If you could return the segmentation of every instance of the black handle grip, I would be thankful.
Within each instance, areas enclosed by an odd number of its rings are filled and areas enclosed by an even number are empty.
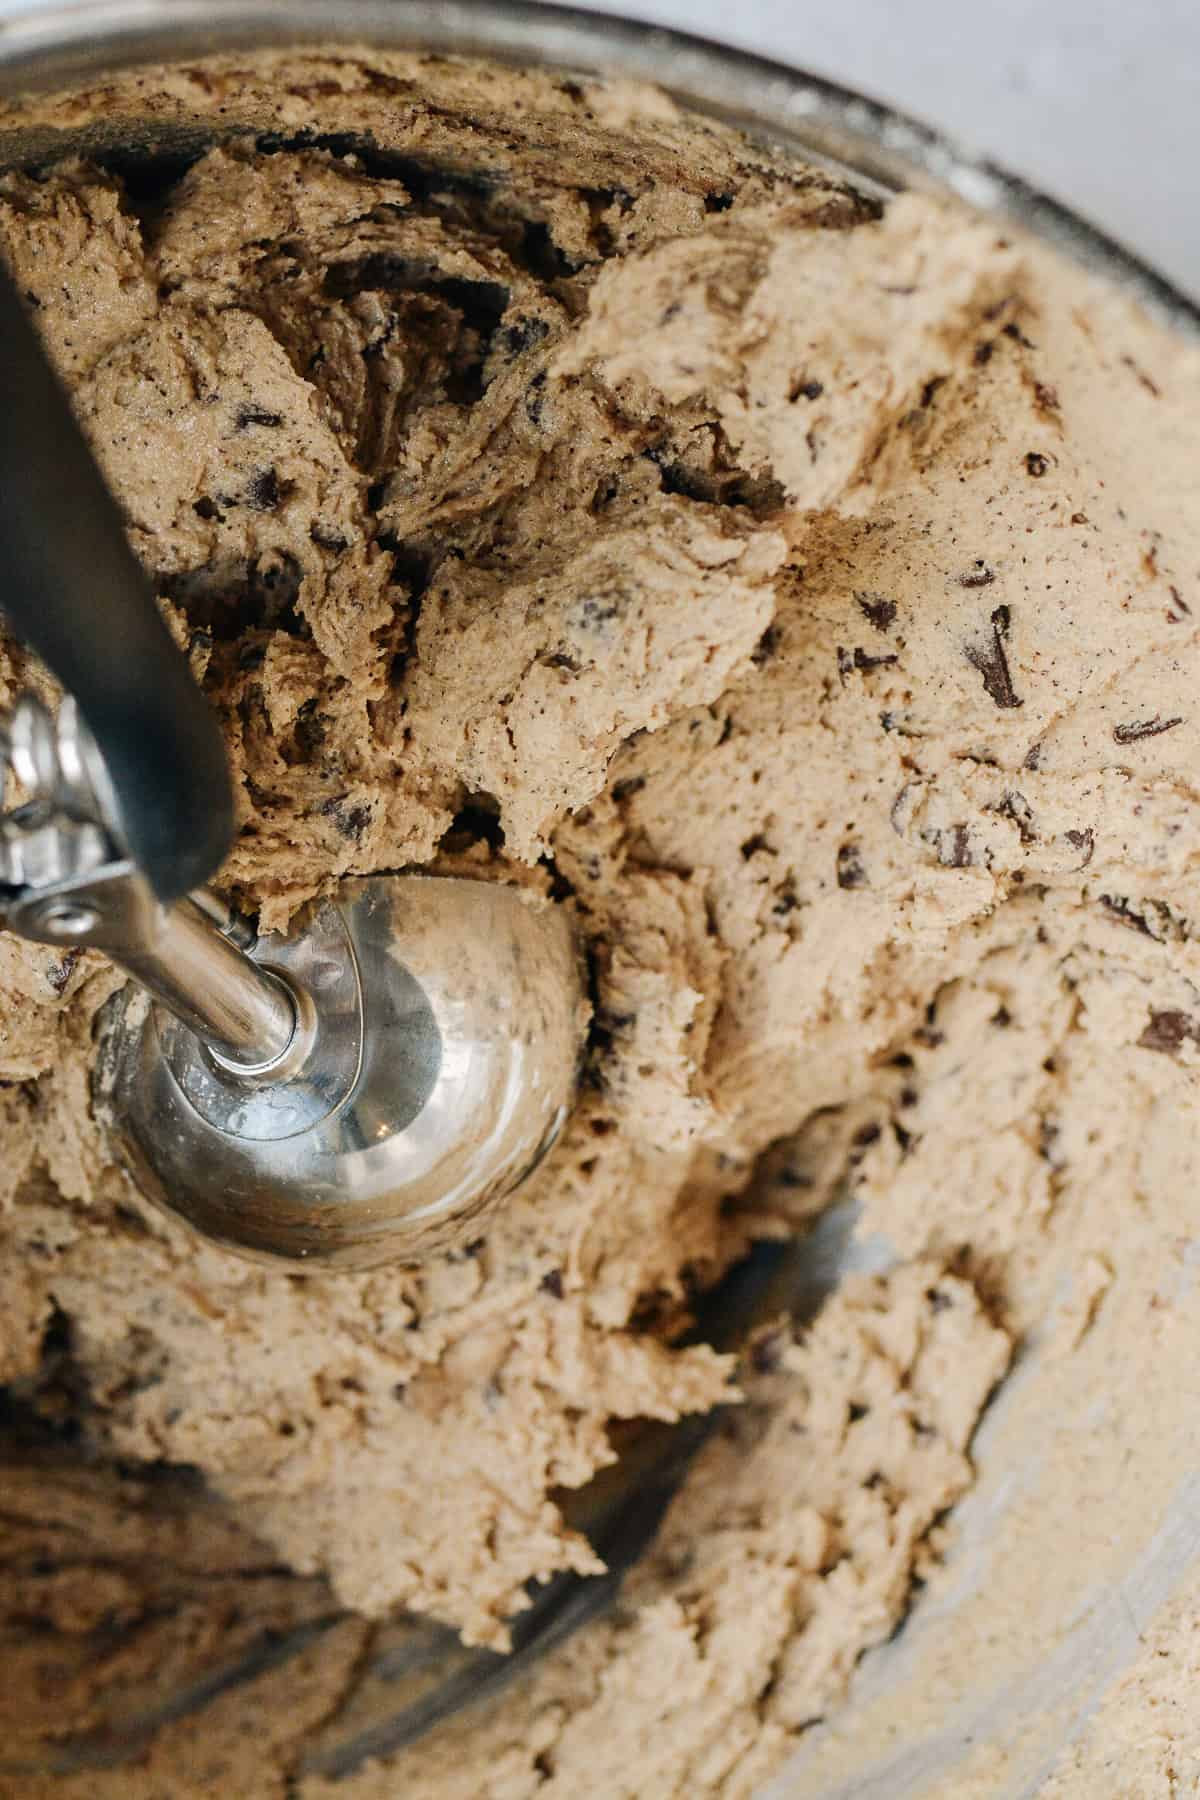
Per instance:
[[[232,793],[222,734],[155,605],[148,583],[125,539],[119,514],[83,439],[62,388],[6,272],[0,264],[0,611],[76,701],[109,769],[127,849],[161,899],[172,900],[210,879],[229,849],[233,831]]]

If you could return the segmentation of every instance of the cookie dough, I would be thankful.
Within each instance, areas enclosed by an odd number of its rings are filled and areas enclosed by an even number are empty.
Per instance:
[[[924,196],[878,202],[637,89],[416,56],[309,54],[151,71],[0,115],[0,141],[39,148],[38,168],[0,176],[0,243],[56,358],[173,628],[228,735],[242,826],[222,884],[270,930],[344,874],[419,866],[535,885],[571,910],[591,960],[595,1012],[582,1101],[559,1149],[478,1238],[429,1266],[313,1280],[268,1272],[197,1243],[143,1203],[111,1160],[87,1107],[92,1021],[117,982],[103,963],[0,939],[0,1377],[6,1384],[0,1615],[17,1670],[8,1733],[27,1759],[12,1793],[34,1794],[37,1742],[89,1728],[102,1690],[170,1681],[199,1641],[237,1645],[248,1626],[336,1616],[297,1670],[230,1691],[214,1721],[171,1723],[133,1768],[86,1772],[46,1793],[284,1795],[309,1735],[352,1687],[374,1621],[408,1608],[498,1646],[531,1581],[599,1564],[561,1502],[612,1460],[621,1421],[678,1419],[739,1395],[610,1618],[583,1632],[503,1700],[346,1784],[302,1783],[304,1795],[746,1795],[842,1698],[862,1652],[889,1637],[937,1566],[972,1475],[971,1434],[1017,1349],[1048,1329],[1065,1364],[1114,1307],[1125,1234],[1171,1236],[1162,1198],[1195,1190],[1195,1140],[1173,1131],[1200,1062],[1197,875],[1200,364],[1148,320],[996,226]],[[682,1338],[697,1297],[759,1237],[798,1232],[847,1192],[891,1249],[877,1272],[848,1277],[809,1328],[760,1331],[742,1360]],[[12,642],[0,646],[0,696],[42,679]],[[85,132],[87,155],[55,158],[55,132]],[[108,129],[134,115],[142,151]]]

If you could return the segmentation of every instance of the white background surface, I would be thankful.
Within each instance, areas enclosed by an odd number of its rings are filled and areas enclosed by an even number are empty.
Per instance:
[[[923,118],[1070,204],[1200,298],[1200,0],[934,0],[576,0],[595,11],[623,13],[693,31],[818,72]]]

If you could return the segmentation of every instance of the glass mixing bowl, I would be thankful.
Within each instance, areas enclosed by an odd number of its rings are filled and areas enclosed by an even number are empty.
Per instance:
[[[1069,1361],[1052,1363],[1035,1334],[973,1442],[979,1482],[956,1513],[949,1555],[896,1639],[862,1659],[848,1700],[833,1719],[810,1730],[766,1792],[796,1800],[903,1800],[964,1793],[1034,1794],[1138,1653],[1141,1636],[1161,1609],[1200,1600],[1200,1407],[1168,1409],[1170,1443],[1156,1442],[1154,1467],[1173,1474],[1147,1483],[1133,1531],[1119,1490],[1139,1478],[1142,1419],[1095,1406],[1103,1347],[1087,1338]],[[686,107],[720,118],[781,149],[824,163],[879,196],[914,187],[945,191],[1035,237],[1126,292],[1182,337],[1200,340],[1200,311],[1158,275],[1069,211],[917,123],[821,79],[684,35],[548,6],[469,0],[79,0],[0,13],[0,101],[28,92],[78,89],[132,65],[308,42],[453,52],[657,82]],[[609,1554],[613,1576],[554,1584],[519,1625],[517,1662],[462,1650],[447,1631],[404,1622],[381,1635],[352,1707],[311,1751],[311,1768],[335,1774],[406,1740],[496,1688],[611,1599],[619,1573],[644,1543],[703,1429],[692,1425],[652,1439],[592,1503],[591,1529]],[[316,1595],[299,1628],[242,1645],[140,1709],[129,1697],[107,1730],[56,1755],[54,1767],[77,1772],[135,1755],[157,1722],[199,1709],[230,1685],[317,1644],[337,1619]],[[801,1312],[862,1253],[844,1208],[806,1242],[764,1266],[777,1302],[781,1280]],[[70,136],[0,125],[0,167],[27,164],[97,143],[145,150],[145,122],[112,114]],[[705,1327],[713,1336],[735,1335],[747,1295],[724,1287],[706,1304]],[[1006,1570],[1034,1565],[1048,1574],[1011,1605]],[[1200,1242],[1186,1242],[1173,1277],[1183,1296],[1200,1261]],[[213,131],[208,120],[178,124],[179,149]],[[1093,1440],[1094,1457],[1057,1454],[1071,1437]]]

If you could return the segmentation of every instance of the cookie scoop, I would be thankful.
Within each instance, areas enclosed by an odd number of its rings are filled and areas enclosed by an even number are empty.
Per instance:
[[[571,1106],[586,1010],[574,941],[564,909],[503,882],[397,874],[352,880],[305,908],[285,934],[262,935],[206,888],[232,841],[232,790],[220,731],[161,618],[37,337],[9,284],[0,283],[0,608],[68,693],[56,716],[30,691],[0,718],[0,920],[11,931],[64,951],[97,948],[132,978],[99,1017],[93,1104],[145,1195],[219,1245],[300,1268],[357,1268],[418,1259],[475,1233],[483,1216],[531,1173],[559,1133]]]

